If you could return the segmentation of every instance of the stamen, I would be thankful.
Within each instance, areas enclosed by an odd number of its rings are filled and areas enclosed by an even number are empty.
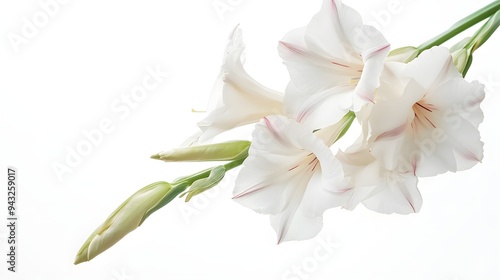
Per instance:
[[[314,165],[315,166],[313,166],[311,171],[313,172],[318,164],[319,163],[319,159],[318,161],[316,157],[316,161]]]
[[[426,110],[429,112],[431,112],[433,111],[428,108],[424,106],[417,102],[416,105],[417,105]]]
[[[309,166],[311,164],[316,160],[318,159],[315,157],[309,162]]]
[[[331,61],[332,64],[337,65],[343,67],[349,68],[349,66],[344,64],[339,63],[334,61]]]
[[[295,165],[295,166],[287,170],[290,171],[291,171],[297,168],[299,165]]]
[[[436,127],[427,117],[424,118],[430,123],[433,128],[437,128]]]

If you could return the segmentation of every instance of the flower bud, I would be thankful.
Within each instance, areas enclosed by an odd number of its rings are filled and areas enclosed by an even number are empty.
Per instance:
[[[135,193],[118,207],[106,220],[106,221],[93,232],[83,245],[78,252],[74,263],[78,264],[92,259],[112,246],[130,232],[136,229],[142,222],[146,214],[160,202],[172,190],[172,186],[166,182],[156,182],[145,187]]]
[[[458,49],[451,54],[453,59],[453,62],[457,69],[460,73],[465,73],[466,71],[469,67],[472,61],[472,56],[470,52],[470,49]]]
[[[173,149],[169,151],[158,153],[150,157],[152,158],[169,162],[174,161],[228,161],[237,159],[247,155],[248,149],[251,143],[248,141],[230,141],[228,142],[206,145],[192,146],[190,147]]]

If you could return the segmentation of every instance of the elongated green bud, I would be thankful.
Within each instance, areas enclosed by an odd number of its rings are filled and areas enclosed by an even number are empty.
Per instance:
[[[156,154],[150,157],[153,158],[169,162],[176,161],[225,161],[234,160],[246,156],[251,143],[250,141],[231,141],[227,142],[214,144],[172,149],[172,150]]]
[[[92,259],[112,246],[130,232],[134,230],[141,224],[146,213],[160,201],[172,190],[172,186],[166,182],[156,182],[145,187],[135,193],[119,206],[88,238],[78,252],[74,263],[78,264]]]
[[[470,66],[472,62],[472,54],[470,50],[471,49],[458,49],[452,52],[452,54],[453,62],[456,67],[458,71],[464,75]]]
[[[485,43],[496,30],[500,24],[500,10],[488,19],[488,20],[472,37],[468,37],[462,40],[450,48],[452,55],[454,64],[462,75],[465,76],[468,70],[472,63],[474,51],[478,49],[481,45]]]
[[[92,259],[112,246],[130,232],[134,230],[144,222],[150,215],[170,202],[177,196],[187,194],[187,200],[191,199],[192,197],[209,189],[218,184],[223,178],[226,172],[242,164],[248,154],[249,141],[239,141],[239,145],[232,146],[236,150],[232,154],[226,151],[225,155],[227,159],[233,157],[236,159],[222,165],[214,167],[192,174],[188,176],[184,176],[170,183],[164,182],[157,182],[149,185],[136,192],[118,207],[89,237],[82,246],[78,252],[74,263],[78,264]],[[186,190],[189,186],[190,188],[186,193]]]

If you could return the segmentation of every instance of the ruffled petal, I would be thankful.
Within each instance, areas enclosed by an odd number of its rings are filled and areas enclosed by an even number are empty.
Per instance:
[[[404,214],[416,213],[420,211],[423,201],[420,193],[417,187],[418,178],[415,176],[410,175],[406,176],[395,175],[397,176],[382,182],[372,192],[373,195],[363,201],[363,205],[369,209],[380,213],[389,214],[393,213]]]
[[[347,176],[350,180],[353,189],[349,191],[350,196],[344,203],[344,209],[353,210],[358,204],[362,203],[369,209],[377,212],[389,214],[391,213],[404,214],[415,213],[420,210],[422,203],[422,199],[416,186],[417,182],[417,177],[408,172],[401,172],[385,168],[381,161],[374,157],[366,147],[363,149],[346,153],[340,152],[336,155],[342,163]]]
[[[277,233],[278,239],[278,243],[285,241],[310,239],[319,233],[323,224],[322,214],[328,209],[343,205],[350,195],[350,190],[341,193],[328,191],[328,185],[325,185],[324,176],[318,171],[311,178],[303,194],[297,193],[291,200],[287,208],[281,213],[277,215],[271,216],[271,224]],[[302,200],[297,199],[301,196],[303,196]]]
[[[455,172],[468,169],[472,167],[482,160],[483,156],[483,144],[480,140],[480,134],[476,127],[464,119],[460,119],[459,126],[455,128],[446,125],[440,126],[441,123],[437,123],[438,128],[435,129],[433,135],[427,138],[420,137],[417,142],[421,153],[421,157],[416,168],[416,175],[420,177],[434,176],[449,171]]]
[[[325,180],[326,174],[327,171],[320,170],[313,175],[309,182],[308,186],[303,196],[302,203],[303,211],[312,217],[321,217],[326,210],[336,207],[342,206],[348,198],[352,189],[346,180],[343,184],[343,189],[339,188],[332,191],[330,186],[328,184],[329,180]],[[342,169],[341,165],[337,170]]]
[[[485,98],[484,86],[475,81],[470,83],[461,78],[454,78],[445,82],[440,86],[429,96],[425,96],[425,101],[440,110],[435,113],[441,118],[452,126],[458,127],[459,120],[457,119],[461,118],[465,121],[470,123],[477,128],[479,124],[483,121],[483,113],[480,107],[480,104]]]
[[[301,205],[300,193],[296,193],[291,200],[287,208],[282,212],[276,215],[270,217],[271,224],[277,235],[277,243],[294,240],[303,240],[313,238],[321,229],[323,224],[321,216],[314,216],[307,213]]]
[[[200,143],[208,141],[218,134],[227,130],[243,125],[259,121],[263,116],[274,114],[284,114],[282,101],[283,95],[260,84],[247,74],[243,67],[244,62],[242,56],[245,48],[241,35],[241,31],[237,26],[231,35],[226,50],[226,55],[218,77],[215,83],[212,93],[212,103],[217,104],[210,111],[208,115],[198,123],[199,128],[204,132],[199,138]]]
[[[423,52],[411,62],[407,66],[405,70],[405,75],[420,84],[421,87],[427,90],[431,91],[437,87],[443,82],[453,78],[462,78],[462,76],[455,67],[451,56],[448,49],[444,47],[434,47]]]

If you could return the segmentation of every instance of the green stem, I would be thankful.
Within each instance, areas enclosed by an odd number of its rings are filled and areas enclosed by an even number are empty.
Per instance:
[[[491,16],[500,10],[500,1],[495,1],[484,7],[464,18],[456,23],[446,31],[433,38],[422,44],[418,48],[419,54],[424,51],[434,46],[440,45],[460,33],[472,26],[485,19]]]
[[[196,181],[200,179],[207,178],[210,174],[213,168],[209,168],[189,176],[183,177],[173,182],[171,190],[153,207],[145,213],[139,225],[143,223],[145,219],[149,217],[152,213],[163,207],[170,202],[176,197],[182,193]],[[239,158],[227,163],[221,166],[223,166],[227,172],[228,171],[242,164],[248,155],[247,153]]]
[[[472,53],[477,49],[485,42],[489,39],[492,34],[496,31],[500,24],[500,10],[499,10],[491,17],[488,20],[474,35],[467,45],[464,48],[468,49],[469,48],[471,49],[471,53]]]
[[[207,178],[210,174],[213,168],[210,168],[203,170],[194,174],[180,178],[171,183],[174,185],[182,185],[186,183],[190,185],[194,182],[200,179]],[[222,166],[226,169],[224,170],[228,171],[240,165],[241,165],[248,155],[249,154],[245,154],[245,155],[238,159],[229,162],[223,165]]]
[[[343,118],[344,119],[340,120],[345,122],[344,126],[345,125],[343,129],[335,141],[335,142],[342,138],[349,129],[352,124],[352,123],[356,117],[355,113],[353,111],[349,111]]]
[[[246,156],[240,157],[242,158],[230,162],[223,165],[226,170],[227,171],[232,169],[236,167],[241,165],[248,156],[248,154],[244,155]]]

